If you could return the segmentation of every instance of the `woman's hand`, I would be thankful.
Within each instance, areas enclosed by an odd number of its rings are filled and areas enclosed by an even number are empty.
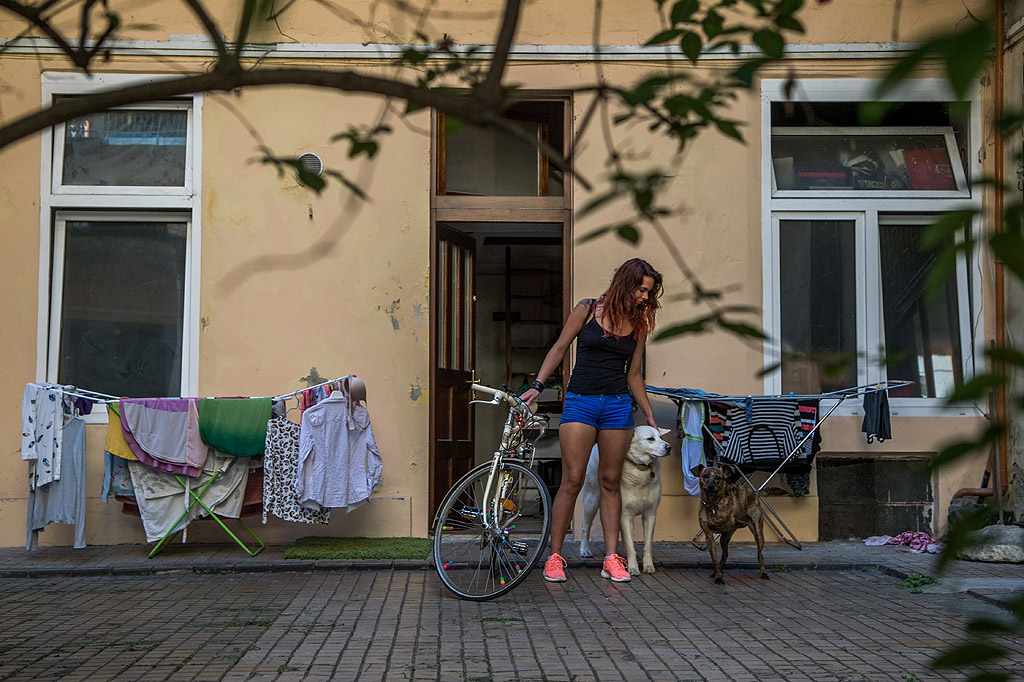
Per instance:
[[[536,389],[530,388],[521,395],[520,394],[520,399],[524,401],[528,405],[532,403],[540,394]]]
[[[654,428],[659,428],[653,415],[653,414],[645,416],[645,424]]]

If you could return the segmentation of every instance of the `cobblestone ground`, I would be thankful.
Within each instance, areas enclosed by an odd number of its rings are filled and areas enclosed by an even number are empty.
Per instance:
[[[0,580],[0,680],[445,680],[498,681],[713,680],[916,681],[965,678],[962,674],[935,674],[926,664],[939,650],[962,639],[965,619],[977,615],[1006,616],[996,607],[964,594],[914,594],[880,572],[800,571],[773,574],[770,581],[760,581],[755,571],[727,571],[725,587],[712,585],[706,571],[669,569],[620,586],[601,579],[596,569],[578,569],[562,584],[544,584],[538,572],[511,594],[490,603],[461,602],[443,593],[431,570],[326,572]],[[1024,641],[1002,640],[1014,653],[1003,669],[1024,671]]]

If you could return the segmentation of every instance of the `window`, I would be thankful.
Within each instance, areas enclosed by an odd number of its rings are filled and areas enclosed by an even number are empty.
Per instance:
[[[116,395],[147,397],[186,395],[196,392],[198,271],[198,171],[193,162],[199,145],[197,120],[202,97],[196,97],[115,109],[82,117],[55,127],[43,140],[45,175],[51,182],[42,191],[42,230],[51,262],[41,277],[45,325],[42,375],[53,381]],[[88,82],[66,74],[43,74],[44,93],[52,98],[71,97],[108,84],[140,80],[136,77],[103,74]]]
[[[928,295],[925,287],[940,250],[923,248],[920,241],[925,228],[934,222],[936,216],[891,214],[831,215],[824,213],[813,216],[786,213],[774,216],[779,248],[779,338],[781,342],[781,392],[817,393],[889,379],[908,380],[911,385],[891,391],[889,396],[915,398],[947,398],[963,380],[965,372],[962,338],[969,337],[969,313],[959,292],[967,290],[966,269],[960,265],[949,274],[936,293]]]
[[[563,101],[527,101],[516,105],[505,114],[506,119],[521,131],[519,135],[507,130],[466,125],[455,128],[446,124],[447,118],[443,113],[438,113],[438,157],[437,194],[451,196],[494,196],[561,197],[564,192],[564,174],[548,158],[544,148],[563,150],[565,137]]]
[[[909,380],[910,385],[889,392],[894,412],[906,414],[945,414],[942,401],[971,376],[982,334],[980,278],[969,274],[979,266],[960,253],[951,272],[929,292],[929,279],[942,249],[923,247],[922,235],[941,215],[974,200],[967,179],[980,169],[968,165],[970,141],[977,140],[977,98],[968,103],[954,102],[934,80],[914,81],[883,108],[888,119],[869,126],[859,119],[875,83],[854,79],[801,82],[807,102],[787,102],[780,81],[763,81],[762,205],[764,209],[765,329],[774,341],[766,344],[765,362],[779,368],[766,376],[766,393],[817,393],[890,379]],[[842,413],[856,414],[857,405],[844,406]]]
[[[111,394],[150,397],[176,395],[181,391],[183,331],[188,220],[179,214],[158,215],[89,213],[77,214],[58,212],[56,217],[52,319],[53,344],[58,350],[54,358],[57,381]]]

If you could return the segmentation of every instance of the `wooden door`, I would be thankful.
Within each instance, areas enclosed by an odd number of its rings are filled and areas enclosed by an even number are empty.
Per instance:
[[[432,518],[445,495],[457,480],[472,468],[474,460],[473,425],[470,385],[474,360],[475,268],[475,239],[444,224],[437,224],[431,282],[432,348],[431,418],[432,450],[430,461],[430,505]]]

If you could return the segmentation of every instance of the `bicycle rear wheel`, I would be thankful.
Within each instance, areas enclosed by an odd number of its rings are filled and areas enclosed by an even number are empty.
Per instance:
[[[487,525],[484,517],[493,514],[492,506],[484,498],[492,464],[487,463],[472,470],[453,487],[442,503],[434,532],[433,553],[435,568],[444,586],[462,599],[481,601],[494,598],[507,592],[523,581],[545,552],[551,526],[551,499],[545,484],[535,471],[518,462],[502,461],[496,474],[499,501],[497,518]]]

